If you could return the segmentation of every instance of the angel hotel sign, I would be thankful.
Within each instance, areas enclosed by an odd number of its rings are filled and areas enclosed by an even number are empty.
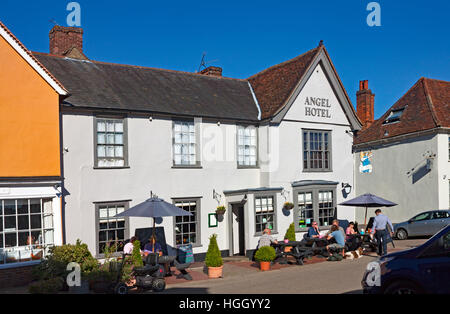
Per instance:
[[[330,100],[326,98],[306,97],[305,104],[305,115],[308,116],[318,117],[331,118],[331,114],[330,111],[331,105],[329,101]]]

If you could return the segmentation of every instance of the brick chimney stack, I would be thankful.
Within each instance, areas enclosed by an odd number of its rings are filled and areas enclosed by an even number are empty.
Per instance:
[[[52,28],[49,34],[50,42],[50,53],[56,55],[65,56],[72,53],[73,48],[77,49],[77,54],[79,53],[83,55],[83,29],[76,27],[63,27],[57,25]]]
[[[368,80],[360,81],[359,90],[356,94],[357,96],[357,114],[363,125],[363,129],[368,128],[374,121],[374,98],[375,96],[368,87]]]
[[[200,71],[200,74],[204,75],[215,76],[221,77],[222,75],[222,68],[213,66],[210,66]]]

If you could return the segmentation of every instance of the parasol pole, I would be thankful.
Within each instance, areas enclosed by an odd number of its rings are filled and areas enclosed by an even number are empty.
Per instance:
[[[364,225],[366,226],[367,212],[367,205],[366,207],[365,214],[365,218]]]

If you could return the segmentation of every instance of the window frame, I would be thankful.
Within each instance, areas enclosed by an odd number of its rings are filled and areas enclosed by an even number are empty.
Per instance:
[[[236,164],[238,169],[252,169],[259,168],[259,127],[251,124],[236,124]],[[243,165],[239,163],[239,128],[243,128],[244,130],[249,127],[253,127],[255,129],[256,139],[256,157],[255,155],[256,160],[255,165]]]
[[[337,219],[337,185],[311,185],[309,186],[293,187],[293,200],[294,204],[293,213],[293,220],[296,232],[306,232],[309,227],[303,228],[298,227],[299,220],[298,195],[300,193],[306,193],[311,192],[312,194],[313,220],[318,222],[320,230],[329,230],[331,227],[331,225],[325,226],[320,224],[319,215],[320,211],[319,206],[319,192],[325,192],[332,191],[333,195],[333,201],[334,215],[333,219]]]
[[[173,205],[177,206],[176,203],[192,202],[196,202],[196,242],[194,243],[189,243],[187,244],[191,244],[193,248],[196,247],[202,247],[201,234],[201,197],[185,197],[187,198],[181,197],[183,198],[172,198],[172,201]],[[176,249],[177,248],[182,245],[186,245],[184,244],[176,244],[176,217],[178,216],[174,216],[173,219],[173,245]]]
[[[47,256],[49,248],[55,246],[55,224],[54,219],[55,215],[53,207],[54,197],[34,196],[36,197],[26,197],[8,198],[0,199],[0,223],[2,228],[0,234],[2,245],[0,249],[3,252],[8,252],[8,248],[13,250],[11,252],[18,251],[20,256],[21,248],[31,250],[30,259],[24,261],[20,259],[16,261],[8,263],[7,259],[2,261],[0,264],[0,269],[4,268],[13,267],[17,265],[26,265],[40,261]],[[21,233],[27,233],[27,242],[32,233],[40,232],[42,239],[42,246],[38,248],[41,244],[33,244],[19,245]],[[15,228],[8,228],[11,229],[15,229],[15,231],[6,231],[5,225],[6,217],[15,217]],[[14,201],[14,214],[5,214],[5,201]],[[6,247],[6,234],[15,234],[15,246]],[[37,216],[40,215],[40,228],[32,228],[32,216]],[[19,201],[27,201],[27,213],[19,213]],[[20,229],[19,222],[19,217],[27,217],[27,222],[28,228],[24,229]],[[40,212],[32,212],[32,201],[39,201]],[[42,252],[42,257],[38,260],[32,258],[33,251]],[[46,232],[51,232],[51,241],[47,244],[46,237]],[[50,202],[50,212],[45,211],[45,202]],[[51,227],[46,227],[46,220],[49,216],[51,220]]]
[[[94,169],[118,169],[129,168],[128,149],[128,120],[126,116],[117,116],[99,115],[95,115],[93,121],[94,127],[93,131],[94,135],[93,134],[94,140]],[[118,160],[123,159],[124,163],[123,166],[99,166],[98,147],[98,120],[107,120],[122,121],[123,125],[123,158],[112,157],[109,159],[116,159]]]
[[[125,201],[120,201],[98,202],[94,203],[95,207],[95,250],[96,258],[104,258],[105,254],[99,251],[100,247],[99,242],[99,233],[100,229],[99,225],[100,221],[100,207],[111,206],[123,206],[125,212],[129,207],[129,200]],[[130,230],[129,217],[124,217],[125,222],[124,233],[124,241],[130,238]],[[112,253],[112,256],[121,256],[121,251],[117,251],[119,252]]]
[[[391,109],[388,115],[382,124],[385,125],[392,124],[398,122],[400,122],[402,116],[407,107],[408,106],[405,106],[401,108]],[[398,111],[400,114],[394,118],[393,117]]]
[[[192,168],[202,168],[201,164],[200,151],[200,128],[199,123],[196,122],[196,119],[172,119],[172,144],[171,148],[172,152],[172,168],[183,168],[187,169]],[[178,123],[191,123],[194,125],[195,139],[195,164],[187,164],[189,165],[177,164],[175,162],[175,125]]]
[[[254,231],[254,236],[260,236],[264,233],[260,232],[256,231],[257,218],[256,220],[257,215],[256,208],[256,199],[259,198],[267,198],[272,197],[273,199],[272,203],[273,207],[273,228],[271,231],[272,234],[277,234],[278,232],[277,204],[277,194],[275,193],[259,192],[261,193],[254,193],[253,203],[253,209],[254,225],[253,223]]]
[[[333,170],[332,155],[333,157],[332,150],[332,130],[318,129],[302,129],[301,132],[302,154],[301,156],[303,172],[332,172]],[[323,160],[322,158],[323,168],[310,168],[310,161],[311,161],[309,157],[311,152],[310,147],[310,133],[322,133],[322,145],[323,147],[321,151],[323,154]],[[327,134],[328,138],[328,150],[326,152],[324,142],[325,134]],[[324,168],[325,162],[325,152],[329,153],[328,160],[328,168]],[[304,133],[307,132],[307,143],[308,147],[305,149]],[[306,162],[307,167],[305,169],[305,152],[307,152],[308,158]]]

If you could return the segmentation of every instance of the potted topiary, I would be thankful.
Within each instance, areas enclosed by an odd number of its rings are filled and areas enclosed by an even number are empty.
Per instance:
[[[263,246],[256,251],[255,255],[255,259],[259,262],[261,271],[266,271],[270,270],[270,263],[275,259],[276,255],[275,249],[273,247],[269,246]]]
[[[294,223],[291,223],[285,234],[284,238],[286,242],[289,241],[296,241],[295,228]],[[287,252],[291,251],[292,247],[290,246],[286,246],[285,248],[285,252]]]
[[[290,202],[285,202],[283,206],[284,209],[286,210],[290,210],[294,208],[294,204]]]
[[[216,215],[225,215],[223,214],[227,211],[226,210],[225,206],[221,205],[223,206],[218,206],[216,210]]]
[[[209,238],[210,240],[208,250],[206,254],[205,260],[205,264],[208,268],[208,277],[211,278],[217,278],[222,277],[223,267],[223,261],[221,255],[221,253],[218,247],[217,240],[217,236],[218,235],[214,234]]]

